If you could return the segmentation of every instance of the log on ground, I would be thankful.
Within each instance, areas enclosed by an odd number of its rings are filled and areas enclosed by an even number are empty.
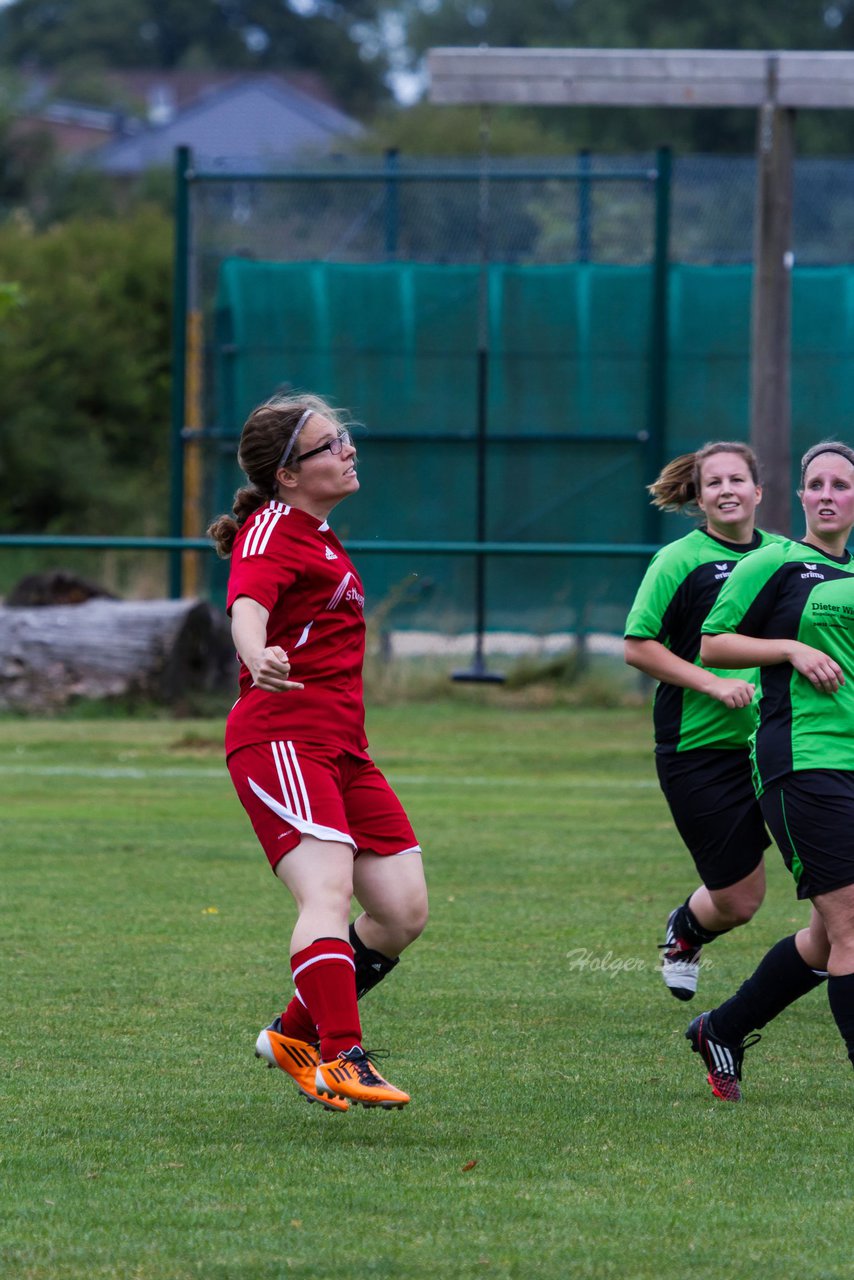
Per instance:
[[[178,703],[189,694],[235,688],[237,670],[227,615],[201,600],[159,600],[134,602],[94,599],[81,604],[32,607],[0,607],[0,708],[30,711],[53,711],[74,700],[130,697],[162,703]]]

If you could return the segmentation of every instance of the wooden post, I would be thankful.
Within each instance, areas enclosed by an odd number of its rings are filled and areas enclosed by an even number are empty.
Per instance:
[[[776,106],[776,71],[771,58],[769,62],[769,100],[759,111],[757,147],[757,176],[752,313],[750,439],[760,458],[764,482],[764,494],[759,524],[773,531],[790,535],[792,513],[790,372],[791,344],[792,197],[795,111]]]

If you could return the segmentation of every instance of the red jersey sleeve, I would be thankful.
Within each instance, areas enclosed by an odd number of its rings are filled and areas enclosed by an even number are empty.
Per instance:
[[[294,582],[299,572],[298,549],[289,539],[274,536],[277,524],[286,514],[271,507],[265,507],[253,515],[242,528],[232,551],[227,597],[227,611],[230,615],[234,601],[240,596],[248,596],[271,612],[283,594]]]

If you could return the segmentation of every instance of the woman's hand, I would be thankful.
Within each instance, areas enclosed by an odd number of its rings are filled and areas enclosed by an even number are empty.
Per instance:
[[[755,685],[751,682],[739,678],[721,677],[716,677],[714,683],[707,691],[709,696],[731,709],[743,708],[749,706],[753,699],[755,691]]]
[[[253,661],[247,663],[255,685],[265,691],[274,692],[304,688],[303,684],[289,680],[290,664],[287,653],[278,646],[271,646],[263,649]]]
[[[845,682],[843,671],[837,662],[821,651],[801,642],[792,641],[789,662],[799,673],[810,681],[814,687],[828,693],[835,693]]]
[[[287,653],[279,646],[268,646],[266,629],[269,617],[268,611],[259,603],[249,597],[242,596],[237,598],[232,607],[232,635],[237,649],[256,686],[264,691],[275,692],[304,688],[303,684],[289,680],[290,665]]]

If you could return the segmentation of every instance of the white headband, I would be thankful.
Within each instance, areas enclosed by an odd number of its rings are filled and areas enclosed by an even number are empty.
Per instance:
[[[316,411],[310,408],[305,410],[299,419],[280,460],[277,469],[285,466],[292,452],[298,438],[309,417]]]

